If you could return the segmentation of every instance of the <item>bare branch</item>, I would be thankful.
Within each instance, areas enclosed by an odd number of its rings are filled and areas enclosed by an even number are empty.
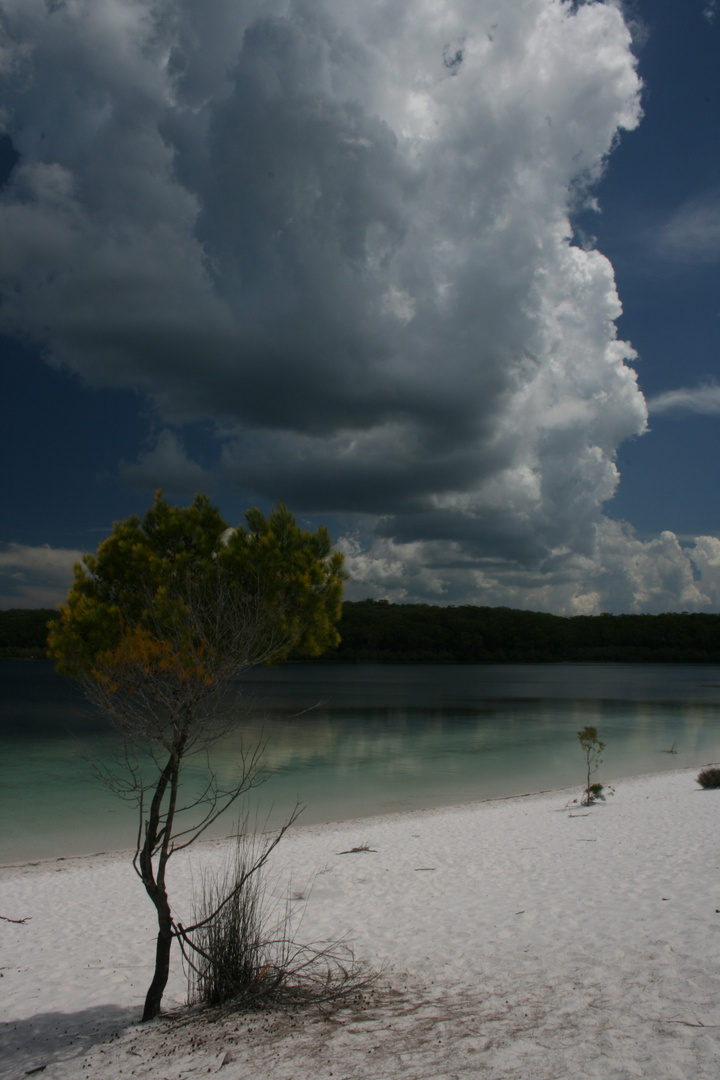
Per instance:
[[[268,855],[282,836],[282,831],[269,843],[258,848],[258,833],[239,836],[234,864],[223,876],[204,879],[201,901],[201,916],[192,927],[175,926],[187,968],[191,999],[235,1009],[310,1004],[319,1005],[332,1003],[371,988],[380,976],[356,961],[350,945],[344,939],[315,943],[300,943],[295,940],[292,928],[294,904],[287,898],[283,911],[272,928],[262,875]]]
[[[295,808],[288,819],[283,825],[279,831],[264,848],[259,857],[255,859],[249,869],[239,875],[234,887],[221,901],[216,909],[205,916],[203,920],[183,929],[183,936],[192,933],[213,921],[228,904],[240,893],[248,879],[259,872],[266,863],[269,857],[290,827],[294,824],[304,808],[300,804],[296,804]]]

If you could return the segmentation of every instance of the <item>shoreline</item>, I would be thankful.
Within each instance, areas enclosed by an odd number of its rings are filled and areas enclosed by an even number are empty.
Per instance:
[[[364,822],[398,818],[408,815],[447,811],[468,807],[499,803],[542,796],[576,792],[582,794],[582,785],[578,784],[479,798],[463,799],[457,802],[443,802],[348,817],[306,823],[299,819],[292,829],[293,834],[299,830],[320,829],[358,825]],[[129,847],[26,859],[9,862],[0,862],[0,872],[14,869],[51,867],[60,862],[70,863],[93,859],[132,859],[133,849]],[[644,773],[634,773],[618,777],[604,786],[612,788],[616,784],[688,773],[712,766],[720,766],[720,762],[709,761],[693,766],[687,766]],[[231,842],[236,834],[230,833],[225,835],[202,838],[197,841],[199,850],[205,845],[214,847]],[[263,835],[269,835],[276,831],[273,827],[261,830]]]
[[[412,671],[389,667],[336,674],[336,666],[290,665],[257,673],[244,689],[255,712],[217,753],[217,769],[229,775],[243,731],[250,741],[264,724],[272,737],[268,750],[269,784],[256,793],[262,816],[275,805],[271,824],[279,824],[299,799],[307,805],[302,822],[319,823],[572,786],[582,778],[575,731],[586,722],[595,724],[609,747],[600,779],[612,784],[621,777],[693,765],[720,756],[720,719],[717,688],[705,669],[681,665],[679,672],[630,671],[619,665],[594,675],[588,666],[582,677],[565,665],[505,666],[496,670],[455,668],[449,678],[430,667]],[[133,845],[137,830],[136,812],[99,785],[86,759],[110,764],[113,747],[101,730],[78,719],[77,740],[51,735],[75,715],[71,690],[50,667],[46,678],[29,684],[20,673],[5,686],[2,795],[4,828],[0,844],[0,865],[13,865],[124,850]],[[319,707],[291,720],[282,704],[292,702],[293,713],[312,704]],[[201,761],[189,764],[186,781],[197,784]],[[216,836],[233,832],[236,821],[219,822]],[[679,757],[661,752],[676,745]]]
[[[317,1080],[437,1077],[552,1080],[621,1080],[635,1076],[715,1078],[720,1057],[720,970],[715,943],[720,941],[720,874],[716,855],[720,793],[698,787],[693,768],[622,780],[604,805],[568,808],[578,788],[565,788],[326,824],[298,825],[286,835],[269,865],[268,898],[281,905],[292,895],[299,937],[306,941],[348,937],[358,959],[385,973],[378,994],[328,1015],[306,1012],[239,1018],[187,1010],[185,978],[176,955],[164,1007],[177,1014],[143,1026],[137,1024],[154,957],[154,911],[122,852],[8,867],[0,875],[0,914],[25,923],[1,922],[3,968],[0,1037],[8,1078],[42,1066],[47,1080],[73,1080],[84,1071],[95,1080],[192,1076],[222,1070],[223,1080]],[[175,913],[184,920],[203,867],[222,868],[229,844],[214,839],[173,859],[169,890]]]

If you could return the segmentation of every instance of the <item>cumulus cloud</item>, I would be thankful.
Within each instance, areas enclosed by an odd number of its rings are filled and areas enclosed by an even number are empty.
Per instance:
[[[701,611],[720,607],[720,539],[706,535],[684,545],[670,530],[651,540],[641,540],[628,525],[603,518],[596,527],[595,543],[587,555],[565,550],[552,551],[538,569],[522,570],[514,560],[470,558],[460,544],[402,543],[383,537],[368,545],[349,535],[341,543],[351,575],[349,597],[378,596],[396,602],[428,602],[509,606],[569,615],[624,611],[654,613],[670,610]]]
[[[647,405],[650,414],[661,414],[671,412],[686,412],[698,414],[713,415],[720,415],[720,385],[709,383],[692,388],[679,388],[675,390],[664,392],[649,399]]]
[[[82,552],[69,549],[52,548],[47,545],[36,547],[14,543],[0,547],[0,608],[24,608],[53,607],[64,601],[73,579],[73,567],[82,557]]]
[[[572,246],[570,215],[587,204],[619,133],[638,124],[640,86],[621,5],[550,0],[282,0],[66,0],[1,0],[9,35],[2,63],[4,126],[20,156],[0,196],[0,220],[7,241],[0,256],[0,329],[42,342],[50,362],[70,368],[94,385],[135,386],[146,393],[165,427],[155,447],[123,470],[128,481],[144,484],[152,476],[178,492],[208,485],[208,475],[182,449],[181,425],[204,420],[217,424],[218,482],[343,521],[358,578],[442,599],[471,595],[534,596],[592,606],[596,588],[580,584],[581,568],[596,565],[605,506],[617,486],[616,452],[621,441],[645,431],[646,407],[631,365],[634,349],[617,337],[615,321],[621,312],[612,267],[600,252]]]

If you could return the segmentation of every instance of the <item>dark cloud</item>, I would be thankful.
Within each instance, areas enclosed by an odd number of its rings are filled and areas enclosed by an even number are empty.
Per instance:
[[[619,132],[639,122],[639,87],[628,29],[617,5],[495,0],[407,0],[160,0],[79,0],[49,6],[39,0],[2,0],[9,35],[4,64],[2,125],[20,155],[0,195],[0,216],[7,243],[0,257],[0,329],[41,342],[51,362],[77,372],[92,385],[137,387],[152,401],[162,434],[123,474],[132,484],[160,483],[175,491],[224,484],[346,522],[347,548],[360,582],[432,596],[524,594],[530,572],[538,603],[592,606],[602,544],[614,532],[601,513],[619,481],[614,459],[621,441],[645,430],[646,407],[631,366],[633,347],[617,339],[618,299],[611,265],[599,252],[572,246],[569,214],[580,198],[587,202]],[[187,456],[181,428],[196,421],[216,424],[218,465],[213,474]]]
[[[8,181],[16,164],[19,159],[19,155],[15,149],[11,138],[6,134],[0,136],[0,188],[2,188]]]

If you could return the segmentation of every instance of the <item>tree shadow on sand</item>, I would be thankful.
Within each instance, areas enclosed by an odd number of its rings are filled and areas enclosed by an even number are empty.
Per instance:
[[[41,1076],[45,1066],[55,1063],[72,1061],[88,1053],[95,1045],[107,1042],[120,1034],[139,1019],[138,1007],[121,1007],[114,1005],[104,1005],[68,1013],[57,1011],[40,1013],[26,1019],[0,1023],[0,1077],[20,1077],[35,1073]]]

